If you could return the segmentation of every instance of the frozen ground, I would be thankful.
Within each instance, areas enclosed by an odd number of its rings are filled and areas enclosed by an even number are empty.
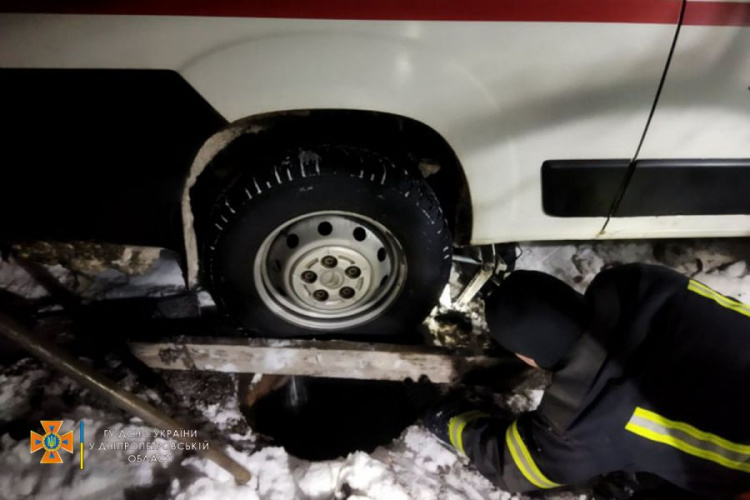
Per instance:
[[[251,471],[253,478],[248,485],[237,486],[226,472],[200,458],[175,451],[159,455],[165,462],[129,463],[130,451],[106,449],[106,442],[117,442],[121,430],[129,435],[120,442],[169,442],[145,432],[137,438],[133,430],[144,429],[141,424],[28,357],[0,367],[0,498],[83,499],[113,498],[242,499],[497,499],[518,498],[498,490],[418,425],[407,428],[401,437],[369,454],[357,452],[333,461],[311,462],[297,459],[251,431],[238,410],[235,376],[181,373],[164,375],[165,384],[157,391],[149,387],[114,354],[101,362],[101,368],[123,387],[156,404],[164,404],[191,429],[200,429]],[[601,268],[617,263],[648,262],[665,264],[739,299],[750,303],[750,240],[727,240],[719,241],[619,242],[573,245],[524,245],[517,267],[551,272],[582,291]],[[78,267],[73,271],[51,262],[48,270],[69,290],[88,300],[131,296],[171,294],[180,291],[179,270],[172,259],[161,259],[146,273],[110,269]],[[63,452],[64,465],[39,465],[39,454],[29,454],[29,430],[38,431],[41,419],[64,419],[63,432],[75,428],[82,419],[86,429],[86,468],[78,469],[78,449],[72,456]],[[0,290],[42,300],[48,292],[36,285],[30,274],[10,261],[0,261]],[[534,390],[504,396],[514,411],[526,411],[538,403],[542,391]],[[472,335],[482,333],[481,306],[471,308]],[[572,494],[553,494],[545,498],[579,498]],[[112,431],[114,437],[105,439],[104,430]]]

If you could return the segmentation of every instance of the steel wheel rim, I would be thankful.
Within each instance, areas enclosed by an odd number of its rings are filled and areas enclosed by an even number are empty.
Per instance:
[[[323,211],[307,214],[287,221],[280,225],[266,237],[254,259],[254,280],[261,299],[270,310],[286,321],[304,328],[320,330],[338,330],[356,327],[380,316],[396,299],[403,289],[407,271],[406,259],[399,241],[386,227],[370,218],[355,213],[340,211]]]

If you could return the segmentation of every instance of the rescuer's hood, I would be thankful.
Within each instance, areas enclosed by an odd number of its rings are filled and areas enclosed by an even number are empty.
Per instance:
[[[495,293],[490,296],[486,303],[486,315],[492,337],[505,349],[534,359],[540,368],[555,369],[570,351],[589,323],[587,304],[585,298],[563,282],[549,275],[534,271],[517,271],[510,274]]]

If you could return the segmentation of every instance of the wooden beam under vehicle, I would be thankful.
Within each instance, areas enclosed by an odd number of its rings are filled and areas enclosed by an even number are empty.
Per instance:
[[[376,380],[402,381],[409,378],[415,381],[425,375],[432,383],[455,383],[470,371],[493,368],[508,363],[508,359],[479,355],[462,356],[434,347],[362,343],[341,341],[211,338],[189,338],[168,342],[131,342],[130,346],[133,354],[151,368],[170,370],[194,370],[233,373],[254,373]]]

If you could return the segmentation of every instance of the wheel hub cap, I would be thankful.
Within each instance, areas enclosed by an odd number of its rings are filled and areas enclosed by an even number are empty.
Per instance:
[[[323,311],[334,311],[344,309],[366,301],[371,294],[370,286],[373,274],[379,271],[388,273],[391,267],[388,263],[380,269],[372,269],[366,255],[356,250],[337,245],[321,245],[307,252],[293,263],[289,272],[294,298],[314,308]],[[351,267],[357,267],[362,272],[358,278],[351,278],[346,275],[345,270]],[[315,292],[322,289],[329,293],[329,298],[322,301],[314,296]],[[331,268],[325,265],[323,260],[327,258],[335,257],[335,267]],[[305,279],[307,272],[313,272],[318,278],[312,281]],[[339,293],[345,288],[349,288],[355,291],[353,296],[347,298],[348,293]]]
[[[344,278],[342,273],[338,271],[328,271],[321,276],[321,284],[325,287],[331,289],[336,289],[340,287],[343,282]]]

